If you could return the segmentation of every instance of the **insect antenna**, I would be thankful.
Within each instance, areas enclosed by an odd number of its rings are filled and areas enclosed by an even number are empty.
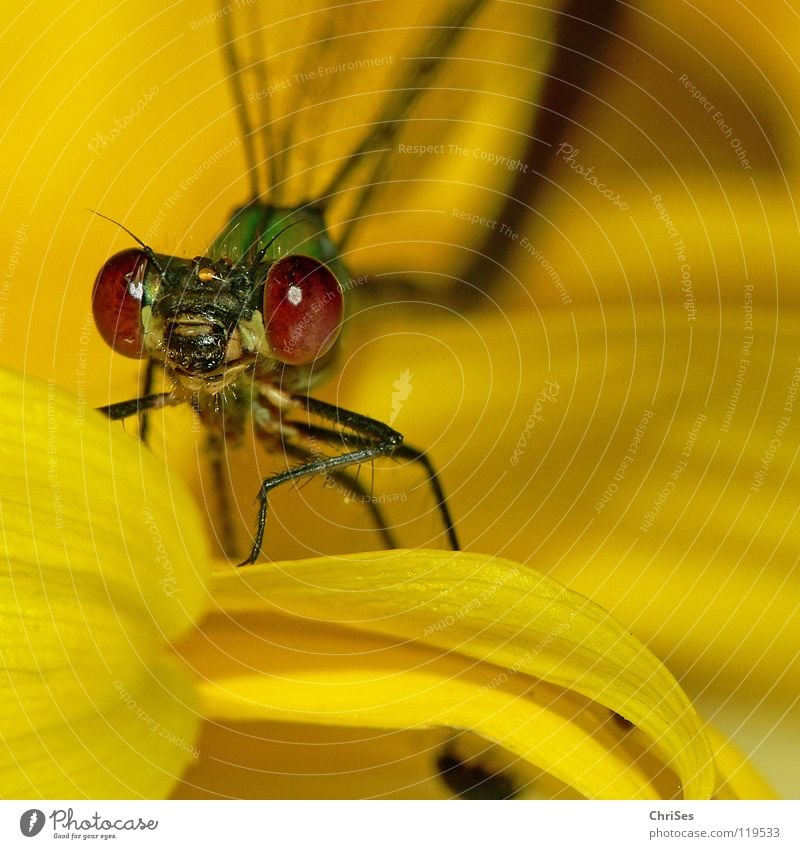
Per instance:
[[[255,268],[263,259],[266,253],[278,238],[293,227],[301,223],[301,221],[297,220],[287,225],[274,235],[270,240],[257,254],[252,264],[250,271],[252,272]]]
[[[89,209],[90,212],[116,225],[137,242],[143,249],[149,261],[151,261],[162,278],[165,279],[165,271],[160,265],[152,248],[143,241],[130,230],[118,221],[96,210]]]
[[[264,247],[260,249],[253,261],[247,273],[252,276],[256,268],[262,261],[266,253],[278,238],[290,229],[303,222],[299,220],[290,223],[276,233]],[[253,284],[251,293],[257,291],[262,281]],[[238,259],[232,268],[232,271],[239,264]]]

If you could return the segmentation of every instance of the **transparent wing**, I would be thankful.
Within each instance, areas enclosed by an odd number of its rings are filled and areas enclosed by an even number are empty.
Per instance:
[[[252,169],[254,189],[278,205],[293,205],[310,200],[328,200],[361,165],[374,167],[375,153],[387,153],[410,112],[485,0],[464,0],[454,3],[408,5],[385,0],[340,4],[291,4],[292,14],[284,17],[281,12],[290,8],[287,3],[248,3],[222,16],[223,44]]]
[[[547,37],[555,18],[548,4],[494,0],[362,0],[341,4],[308,0],[270,2],[238,0],[220,7],[222,42],[244,133],[253,194],[275,206],[296,206],[311,202],[323,207],[340,244],[371,226],[383,234],[396,223],[383,217],[387,213],[433,208],[441,216],[463,201],[449,190],[444,209],[442,186],[481,184],[501,194],[513,175],[511,165],[525,144],[547,54]],[[437,226],[426,225],[426,232],[437,238]]]

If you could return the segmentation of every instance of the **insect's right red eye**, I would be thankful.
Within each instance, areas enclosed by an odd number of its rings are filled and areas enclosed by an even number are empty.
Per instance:
[[[341,330],[344,312],[344,305],[342,288],[332,271],[321,261],[305,255],[288,255],[278,260],[270,267],[266,281],[263,308],[268,341],[277,360],[292,365],[307,365],[322,356],[331,349]]]
[[[143,350],[144,332],[141,316],[145,277],[148,261],[147,255],[141,249],[128,249],[114,255],[102,266],[95,280],[92,296],[92,308],[95,324],[106,343],[121,355],[139,359],[147,356]]]

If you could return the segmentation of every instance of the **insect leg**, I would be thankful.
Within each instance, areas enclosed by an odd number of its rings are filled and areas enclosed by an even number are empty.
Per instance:
[[[216,433],[208,433],[206,437],[206,446],[217,503],[219,519],[219,540],[223,551],[226,556],[235,556],[236,547],[234,525],[232,521],[231,489],[228,477],[225,472],[225,465],[224,460],[226,456],[222,437]]]
[[[426,478],[433,492],[451,548],[456,551],[461,550],[455,527],[439,477],[434,465],[425,452],[403,442],[393,451],[393,456],[403,458],[420,464],[425,468]],[[294,425],[301,428],[310,437],[332,441],[338,439],[343,442],[343,436],[339,431],[319,427]],[[350,444],[360,445],[365,444],[363,438],[356,435],[348,435],[347,440]]]
[[[176,396],[169,392],[153,394],[122,402],[115,403],[97,408],[98,412],[103,413],[113,420],[119,420],[151,410],[156,410],[168,406],[174,406],[185,403],[185,399]]]
[[[376,502],[372,500],[368,491],[352,473],[343,469],[337,469],[330,473],[331,478],[344,488],[348,494],[366,505],[372,517],[374,525],[381,535],[385,546],[390,549],[397,547],[397,541],[389,527],[382,510]],[[290,443],[284,443],[284,451],[303,462],[307,462],[314,458],[312,451]],[[312,437],[323,435],[310,427],[307,432]],[[337,435],[337,431],[326,431]]]
[[[369,461],[380,456],[391,455],[402,442],[402,435],[388,426],[378,421],[305,396],[293,395],[292,400],[296,406],[305,408],[309,412],[348,428],[364,438],[359,447],[336,456],[314,458],[300,465],[263,480],[258,496],[259,506],[255,539],[249,555],[239,566],[255,563],[260,553],[266,524],[268,495],[271,490],[283,484],[301,477],[329,473],[336,469]]]
[[[260,553],[266,524],[268,492],[282,484],[306,476],[329,473],[336,469],[369,461],[381,456],[389,456],[399,451],[400,455],[422,464],[426,470],[439,506],[451,546],[458,551],[459,545],[452,519],[434,468],[426,454],[420,450],[403,446],[402,435],[384,423],[366,416],[302,395],[291,395],[293,405],[304,408],[307,412],[354,432],[353,436],[348,438],[355,447],[339,455],[312,459],[298,466],[264,480],[259,491],[259,508],[255,538],[250,553],[240,566],[255,563]],[[317,435],[325,433],[342,438],[340,432],[317,429]]]
[[[432,490],[443,522],[450,546],[455,551],[460,551],[460,545],[454,524],[438,474],[427,453],[404,443],[395,452],[395,456],[407,459],[422,465],[426,472],[428,482]]]
[[[152,393],[156,365],[154,359],[148,359],[142,378],[142,397],[149,397]],[[149,415],[144,411],[140,416],[139,437],[142,443],[147,444],[149,429]]]

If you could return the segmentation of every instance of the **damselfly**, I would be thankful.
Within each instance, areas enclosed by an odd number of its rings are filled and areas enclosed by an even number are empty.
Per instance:
[[[245,563],[254,563],[262,550],[269,492],[282,484],[315,475],[329,475],[349,492],[363,495],[363,487],[351,468],[382,456],[402,457],[424,466],[451,547],[458,548],[457,534],[436,473],[425,451],[407,446],[399,432],[375,419],[317,400],[307,393],[334,368],[345,307],[344,283],[351,279],[340,257],[361,208],[379,184],[407,121],[486,3],[476,0],[429,7],[416,25],[394,17],[405,5],[370,1],[300,11],[292,20],[306,26],[305,66],[291,59],[294,46],[283,41],[291,21],[262,21],[256,3],[240,0],[219,9],[223,47],[247,157],[252,198],[236,211],[203,257],[185,258],[159,253],[126,230],[140,245],[112,256],[99,271],[92,295],[96,325],[106,342],[120,355],[147,360],[142,396],[102,408],[113,420],[140,415],[145,433],[147,411],[188,403],[206,428],[210,456],[221,487],[225,446],[238,442],[249,426],[265,446],[297,463],[264,480],[259,489],[256,531]],[[386,89],[368,122],[326,128],[324,114],[347,115],[349,97],[360,97],[375,69],[380,70],[379,86],[399,72],[401,81]],[[332,240],[325,221],[328,207],[357,186],[357,206]],[[394,27],[412,34],[401,57],[383,55],[376,45],[382,29]],[[344,153],[319,160],[315,152],[332,133],[344,141]],[[395,543],[375,501],[365,498],[389,545]],[[331,88],[327,81],[349,75],[354,91]],[[166,375],[167,391],[152,392],[158,369]],[[338,442],[341,451],[323,454],[317,447]],[[350,41],[353,57],[343,62],[341,45]],[[287,107],[286,90],[297,97],[291,112]],[[275,103],[285,104],[277,115]]]

